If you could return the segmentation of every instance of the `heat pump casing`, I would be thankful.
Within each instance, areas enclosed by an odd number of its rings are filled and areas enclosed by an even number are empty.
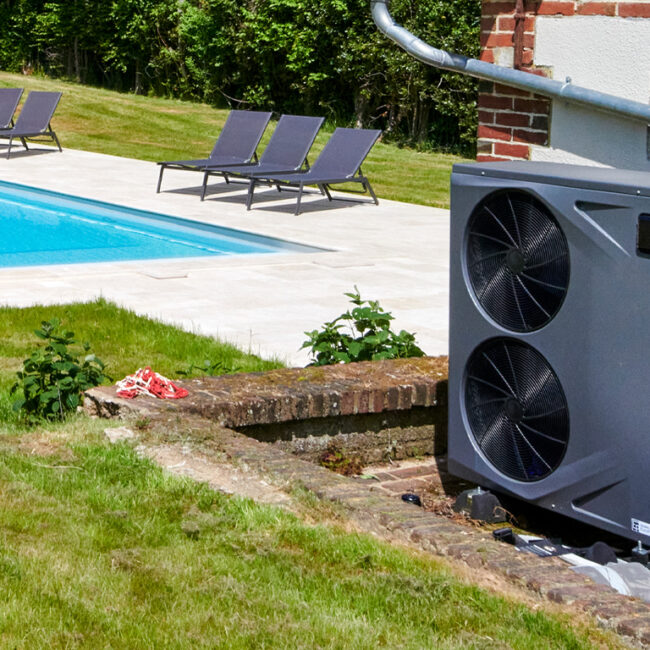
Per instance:
[[[650,249],[650,175],[640,172],[536,162],[456,164],[451,183],[449,397],[449,469],[455,475],[628,538],[650,544]],[[477,294],[468,264],[476,209],[492,196],[509,192],[528,197],[545,206],[564,236],[567,248],[566,287],[553,314],[528,330],[503,325],[498,300],[489,313]],[[509,427],[522,425],[516,402],[492,420],[484,416],[485,428],[477,433],[474,414],[494,407],[473,400],[478,380],[475,375],[477,360],[492,373],[492,348],[509,350],[531,348],[553,371],[530,383],[528,393],[538,395],[556,382],[566,402],[562,420],[565,430],[551,436],[542,444],[561,445],[551,471],[536,472],[530,465],[540,465],[531,451],[533,462],[523,463],[517,450],[516,462],[525,474],[504,470],[495,459],[510,441],[494,442],[496,424],[502,417]],[[530,238],[545,245],[545,233],[527,233]],[[522,450],[538,433],[516,443]],[[491,379],[486,390],[499,394]],[[517,391],[509,374],[503,381]],[[512,281],[501,272],[498,281]]]

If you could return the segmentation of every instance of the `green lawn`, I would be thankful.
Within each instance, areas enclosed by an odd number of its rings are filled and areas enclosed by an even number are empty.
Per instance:
[[[146,97],[108,91],[62,81],[0,72],[0,86],[23,87],[27,90],[62,90],[63,97],[53,120],[53,125],[64,147],[73,148],[153,161],[194,158],[208,155],[229,111],[216,109],[204,104]],[[464,160],[459,157],[446,154],[425,153],[380,143],[372,151],[363,167],[380,197],[413,203],[442,207],[449,207],[449,181],[452,163]],[[310,159],[314,159],[332,131],[325,127],[316,140]],[[267,142],[273,129],[268,128],[262,143]]]
[[[203,337],[183,332],[98,300],[93,303],[23,309],[0,308],[0,395],[0,647],[15,648],[408,648],[514,648],[529,649],[618,647],[614,637],[566,617],[535,610],[468,584],[442,561],[345,531],[344,519],[312,497],[298,499],[306,521],[327,521],[316,526],[279,510],[214,492],[204,485],[167,474],[125,444],[110,446],[101,433],[108,422],[77,415],[62,423],[48,423],[31,430],[10,415],[8,389],[21,362],[39,342],[31,333],[43,320],[57,316],[108,363],[108,371],[118,378],[147,362],[166,375],[206,359],[251,371],[278,366]]]
[[[0,604],[0,646],[8,648],[357,648],[481,648],[553,649],[615,647],[603,632],[574,625],[567,616],[547,615],[464,583],[440,561],[376,541],[367,536],[345,532],[336,525],[309,525],[283,511],[220,494],[190,480],[166,475],[149,461],[141,459],[126,445],[110,446],[100,438],[103,423],[77,418],[73,423],[19,437],[0,437]]]

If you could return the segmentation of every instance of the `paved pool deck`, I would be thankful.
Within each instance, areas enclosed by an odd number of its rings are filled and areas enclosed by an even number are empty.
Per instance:
[[[100,296],[138,312],[198,333],[214,336],[266,357],[275,357],[291,365],[305,365],[308,353],[300,349],[306,330],[316,329],[349,308],[344,294],[357,285],[363,298],[376,299],[396,317],[393,327],[416,332],[417,341],[428,355],[446,354],[448,345],[448,309],[449,211],[379,199],[379,206],[341,201],[330,202],[316,193],[305,197],[302,215],[294,216],[295,194],[262,187],[258,189],[252,211],[245,211],[246,186],[227,184],[214,176],[204,203],[199,198],[200,173],[166,170],[160,195],[155,192],[159,168],[154,163],[67,149],[62,152],[17,152],[7,161],[0,148],[0,179],[32,186],[247,231],[328,249],[322,252],[86,264],[0,269],[0,304],[18,306],[89,300]]]

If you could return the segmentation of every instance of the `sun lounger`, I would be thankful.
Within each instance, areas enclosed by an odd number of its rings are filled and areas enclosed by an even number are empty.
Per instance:
[[[50,122],[61,97],[62,92],[32,91],[27,97],[13,127],[5,130],[0,130],[0,137],[10,139],[6,158],[10,157],[13,139],[19,139],[25,149],[29,149],[26,140],[43,136],[51,138],[56,144],[59,151],[63,151],[55,132],[52,130]]]
[[[0,88],[0,129],[8,129],[13,127],[14,125],[13,117],[23,92],[23,88]]]
[[[227,183],[230,175],[249,177],[253,174],[284,174],[308,170],[307,155],[325,118],[290,115],[282,115],[279,120],[270,140],[258,162],[244,166],[234,166],[210,165],[205,167],[201,200],[205,197],[208,177],[214,175],[222,175]]]
[[[159,162],[160,172],[156,191],[160,192],[161,184],[164,170],[168,168],[195,171],[203,171],[208,165],[217,166],[221,165],[228,166],[249,164],[257,158],[255,152],[272,114],[268,112],[233,110],[229,115],[209,157],[202,159]]]
[[[374,204],[379,202],[367,178],[362,174],[361,165],[382,132],[379,130],[337,128],[309,170],[303,173],[287,174],[255,174],[251,176],[247,200],[247,210],[251,207],[256,182],[264,181],[276,184],[280,187],[284,185],[299,187],[295,214],[299,215],[304,187],[310,185],[316,185],[332,202],[333,198],[329,191],[329,185],[354,182],[362,184],[364,191],[368,191]]]

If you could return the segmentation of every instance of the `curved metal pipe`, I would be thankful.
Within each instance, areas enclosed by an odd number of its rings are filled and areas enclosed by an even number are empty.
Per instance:
[[[426,64],[446,70],[455,71],[482,79],[496,82],[552,98],[563,100],[646,123],[650,123],[650,106],[642,103],[574,85],[569,82],[562,82],[514,69],[504,67],[452,53],[432,47],[395,22],[389,12],[389,0],[371,0],[372,17],[380,31],[415,58]]]

